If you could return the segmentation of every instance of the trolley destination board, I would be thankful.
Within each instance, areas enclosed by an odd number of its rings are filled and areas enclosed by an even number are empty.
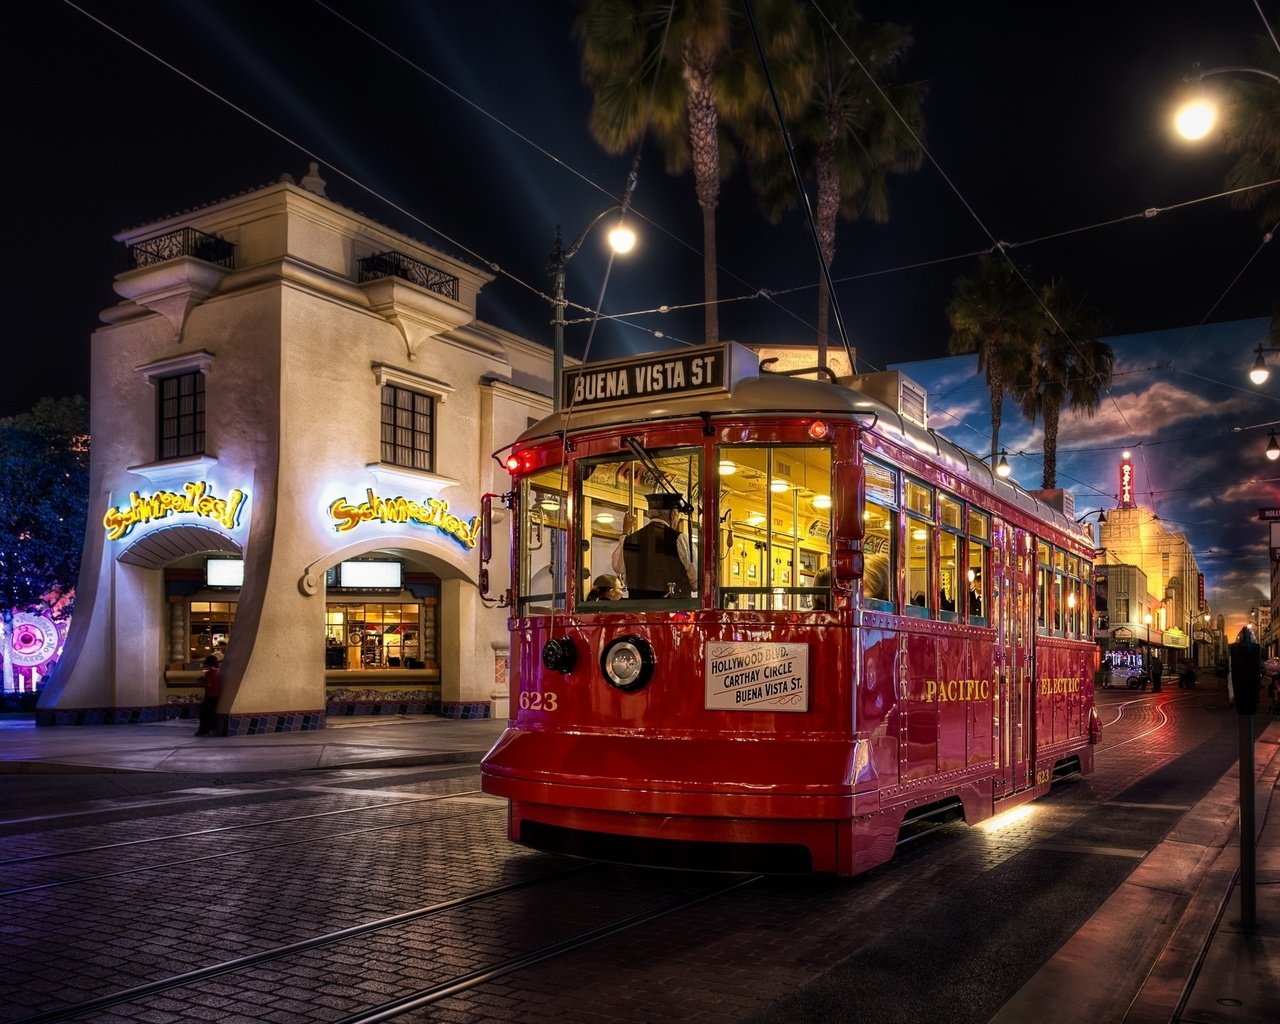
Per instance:
[[[598,406],[694,395],[726,392],[742,373],[735,374],[735,368],[746,361],[739,353],[746,353],[745,349],[727,343],[587,364],[562,371],[562,391],[565,407],[579,410]]]
[[[789,712],[808,711],[808,644],[799,643],[713,642],[706,647],[705,706],[707,710],[727,710]]]

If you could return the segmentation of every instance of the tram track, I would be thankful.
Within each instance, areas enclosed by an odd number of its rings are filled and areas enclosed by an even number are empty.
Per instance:
[[[576,875],[596,866],[592,863],[578,863],[554,873],[503,885],[428,905],[372,921],[319,935],[124,989],[10,1022],[10,1024],[52,1024],[188,986],[248,969],[326,946],[433,916]]]
[[[1154,704],[1159,720],[1149,728],[1114,743],[1104,743],[1100,751],[1109,752],[1152,735],[1167,727],[1173,721],[1167,710],[1168,706],[1194,698],[1195,694],[1181,694]],[[1152,701],[1136,698],[1127,700],[1116,706],[1117,712],[1111,720],[1103,724],[1103,736],[1105,737],[1108,728],[1117,724],[1125,717],[1125,713],[1134,705],[1150,708]]]
[[[232,857],[240,857],[293,847],[361,836],[418,825],[438,824],[453,820],[486,814],[505,813],[505,807],[496,804],[480,808],[473,808],[454,814],[439,814],[355,829],[349,829],[320,836],[311,836],[275,843],[248,846],[195,857],[186,856],[179,859],[139,865],[123,869],[0,890],[0,898],[67,886],[86,884],[153,871],[168,870],[188,870],[191,866]],[[453,794],[432,799],[442,800],[455,799],[462,794]]]
[[[222,826],[211,827],[142,838],[10,858],[0,860],[0,868],[52,859],[118,850],[164,842],[172,842],[206,836],[348,814],[377,811],[421,803],[427,803],[460,797],[481,795],[481,791],[477,788],[452,793],[417,797],[309,813]]]
[[[417,922],[468,909],[592,872],[621,871],[599,862],[578,862],[556,871],[433,904],[155,980],[10,1021],[10,1024],[46,1024],[90,1018],[106,1009],[131,1005],[145,1007],[147,1001],[159,996],[177,997],[180,992],[216,979],[229,979],[251,971],[261,978],[260,967],[294,959],[327,946],[373,936]],[[387,1020],[537,964],[715,898],[761,880],[763,875],[737,875],[662,899],[652,905],[512,955],[494,957],[485,965],[418,988],[376,1005],[352,1009],[339,1021],[349,1024]],[[351,1003],[358,1007],[360,994],[353,986]],[[287,984],[288,971],[280,967],[281,984]]]

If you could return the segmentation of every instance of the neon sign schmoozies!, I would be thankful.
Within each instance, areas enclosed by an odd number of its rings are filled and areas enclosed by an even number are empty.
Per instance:
[[[329,505],[329,512],[334,521],[334,527],[337,532],[348,532],[361,523],[377,520],[386,523],[399,524],[412,523],[437,529],[453,537],[468,548],[475,548],[479,534],[480,517],[473,517],[469,522],[449,513],[448,501],[432,497],[421,503],[399,496],[392,498],[383,498],[376,495],[371,487],[366,492],[366,501],[358,505],[350,504],[345,496],[336,499]]]
[[[131,492],[129,504],[108,508],[102,521],[109,540],[118,540],[128,535],[137,525],[167,518],[173,515],[191,515],[214,520],[228,530],[236,529],[239,516],[247,499],[247,492],[234,488],[226,498],[220,498],[209,492],[205,482],[188,482],[182,485],[182,492],[159,491],[149,495]]]

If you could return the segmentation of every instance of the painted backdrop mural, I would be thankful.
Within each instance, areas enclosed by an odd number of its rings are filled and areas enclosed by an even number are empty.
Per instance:
[[[1254,385],[1248,377],[1258,344],[1266,344],[1268,318],[1106,338],[1116,354],[1113,386],[1092,419],[1063,411],[1057,450],[1057,485],[1074,492],[1076,515],[1117,506],[1122,452],[1131,452],[1134,503],[1153,512],[1169,529],[1185,535],[1205,576],[1205,597],[1215,612],[1225,615],[1228,637],[1249,619],[1251,609],[1270,604],[1268,524],[1258,521],[1259,508],[1280,505],[1280,460],[1270,462],[1266,453],[1271,428],[1280,433],[1280,361],[1266,384]],[[930,426],[972,451],[984,455],[990,447],[989,397],[974,355],[892,365],[928,388]],[[1016,480],[1029,490],[1041,487],[1043,435],[1040,423],[1029,425],[1011,399],[1006,398],[1000,435]]]

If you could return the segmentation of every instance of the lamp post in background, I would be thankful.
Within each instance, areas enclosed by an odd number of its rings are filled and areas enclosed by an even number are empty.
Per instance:
[[[554,247],[548,259],[548,273],[553,277],[553,412],[561,409],[563,404],[562,379],[564,364],[564,332],[567,303],[565,295],[565,276],[566,264],[578,252],[591,230],[602,220],[616,210],[619,214],[618,221],[608,234],[608,241],[614,254],[624,254],[630,252],[636,241],[635,233],[626,225],[625,221],[635,180],[633,174],[621,201],[611,205],[596,215],[567,248],[563,245],[560,225],[557,225]]]
[[[996,476],[1004,479],[1009,477],[1012,471],[1007,459],[1007,454],[1006,450],[1002,448],[998,456],[998,460],[993,463],[994,472]],[[996,454],[991,454],[979,457],[981,461],[987,462],[991,462]]]

